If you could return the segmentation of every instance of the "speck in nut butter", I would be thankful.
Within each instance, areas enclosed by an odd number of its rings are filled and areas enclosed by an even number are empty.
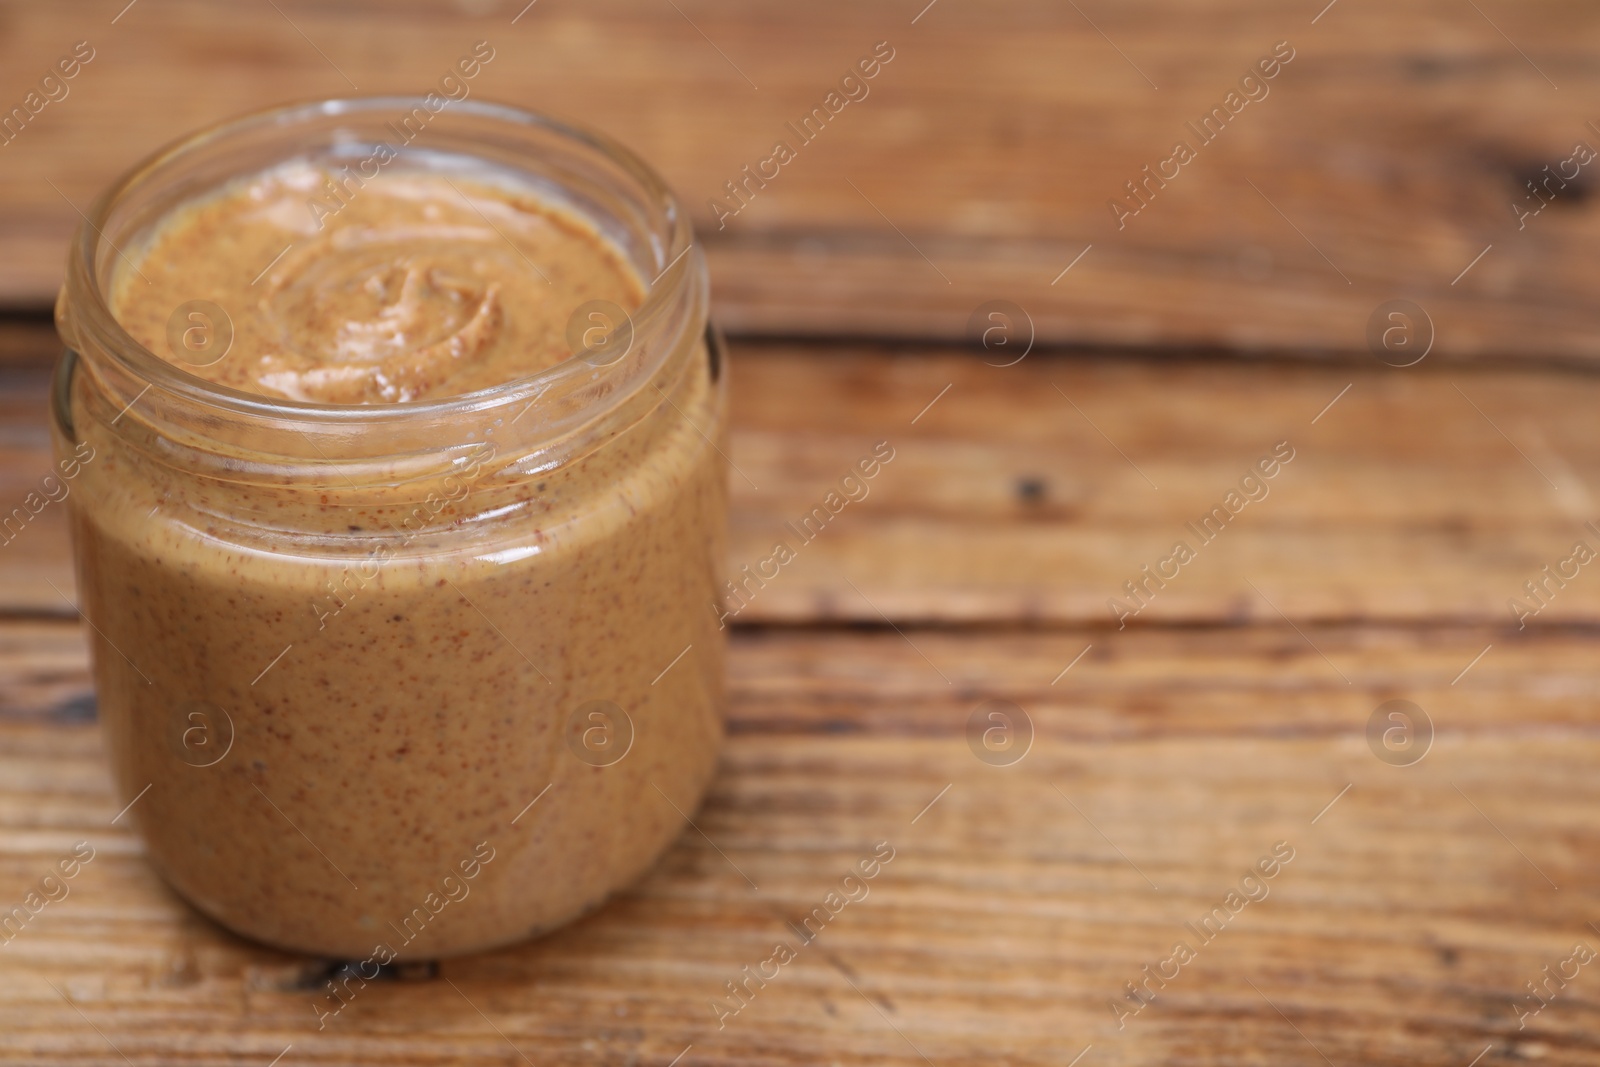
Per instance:
[[[466,953],[528,937],[576,917],[640,874],[679,832],[711,780],[721,734],[724,644],[715,609],[726,522],[725,371],[707,327],[705,268],[681,209],[652,171],[614,143],[531,114],[474,100],[427,111],[426,129],[409,141],[394,136],[424,101],[389,98],[317,103],[248,117],[198,134],[143,163],[106,194],[75,241],[57,314],[66,345],[53,400],[57,451],[82,467],[71,501],[80,604],[89,623],[100,712],[119,796],[160,874],[201,911],[236,932],[291,950],[384,963]]]

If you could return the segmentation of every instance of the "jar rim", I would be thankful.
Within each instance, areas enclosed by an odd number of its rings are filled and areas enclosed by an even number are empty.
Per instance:
[[[368,114],[382,109],[423,107],[423,95],[390,94],[322,98],[273,106],[225,119],[168,143],[129,168],[98,197],[83,218],[69,252],[66,279],[57,309],[58,324],[70,312],[74,324],[62,331],[71,348],[81,350],[75,331],[85,328],[98,346],[137,378],[188,401],[247,418],[288,419],[337,424],[373,424],[454,416],[495,409],[522,399],[535,400],[551,389],[590,374],[621,374],[630,358],[599,366],[571,357],[546,368],[474,391],[438,398],[379,404],[334,404],[268,396],[213,383],[159,356],[131,335],[115,317],[95,264],[103,243],[120,253],[103,232],[118,204],[167,166],[227,138],[324,117]],[[662,177],[636,153],[606,134],[574,123],[513,105],[481,99],[450,100],[450,110],[544,132],[596,152],[635,181],[671,227],[663,242],[652,242],[659,274],[646,283],[645,299],[633,314],[636,321],[652,322],[664,318],[705,270],[686,213]]]

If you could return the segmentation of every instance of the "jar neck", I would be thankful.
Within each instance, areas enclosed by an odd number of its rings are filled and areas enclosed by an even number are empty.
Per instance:
[[[403,97],[324,102],[264,112],[203,131],[150,157],[110,189],[93,208],[74,240],[57,309],[57,323],[69,350],[60,384],[83,375],[82,403],[55,405],[63,434],[76,439],[74,420],[89,419],[130,447],[173,468],[226,482],[335,490],[428,481],[489,462],[500,476],[536,477],[586,456],[666,404],[706,328],[707,286],[704,262],[677,201],[650,169],[625,149],[604,139],[525,111],[464,100],[428,130],[430,165],[492,170],[586,217],[650,283],[644,302],[632,315],[632,344],[621,358],[606,364],[571,358],[536,374],[445,400],[377,405],[334,405],[276,399],[204,381],[145,348],[115,321],[107,295],[122,257],[179,205],[227,182],[293,159],[336,159],[365,152],[392,135],[391,117],[419,104]]]

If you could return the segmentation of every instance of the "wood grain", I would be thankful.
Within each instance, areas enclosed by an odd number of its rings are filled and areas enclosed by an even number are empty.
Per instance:
[[[196,917],[155,880],[110,797],[95,726],[43,725],[56,694],[46,682],[14,694],[0,720],[0,903],[19,898],[74,841],[92,841],[97,858],[0,953],[0,1063],[266,1063],[292,1043],[285,1063],[613,1062],[664,1065],[692,1045],[680,1063],[1065,1063],[1093,1044],[1083,1063],[1463,1065],[1492,1045],[1485,1062],[1590,1063],[1597,1054],[1594,998],[1580,977],[1520,1031],[1511,999],[1580,941],[1596,946],[1588,884],[1596,877],[1594,693],[1600,683],[1587,634],[1546,632],[1496,646],[1458,685],[1450,678],[1494,634],[1472,628],[1311,627],[1304,636],[1283,625],[1204,631],[1009,633],[740,633],[733,644],[731,742],[707,807],[656,870],[593,917],[538,943],[440,965],[437,978],[369,984],[319,1033],[313,1004],[329,966],[245,944]],[[875,881],[720,1029],[709,1001],[756,962],[880,840],[896,850]],[[1403,768],[1376,760],[1363,734],[1375,705],[1396,696],[1417,702],[1438,731],[1423,761]],[[1026,756],[1005,768],[976,760],[965,737],[974,705],[993,697],[1017,702],[1037,731]],[[76,626],[45,622],[0,624],[0,671],[15,673],[19,648],[53,648],[80,690],[87,684]],[[1187,932],[1279,840],[1295,858],[1207,945]],[[1198,956],[1121,1030],[1109,1003],[1183,939]],[[1053,686],[1050,680],[1089,642],[1095,647]]]
[[[1035,353],[1012,367],[986,366],[982,349],[734,344],[733,533],[729,572],[742,582],[785,539],[798,556],[767,583],[750,582],[736,622],[1031,622],[1119,626],[1108,600],[1134,605],[1123,589],[1185,541],[1197,553],[1130,624],[1313,620],[1465,620],[1517,629],[1510,599],[1538,607],[1523,587],[1566,559],[1577,540],[1600,550],[1600,537],[1584,524],[1600,521],[1600,446],[1590,428],[1600,382],[1587,373],[1549,369],[1353,368]],[[52,504],[0,550],[0,595],[9,609],[70,615],[71,578],[63,508]],[[17,505],[48,469],[43,364],[11,371],[0,402],[0,512]],[[1210,544],[1189,529],[1285,440],[1296,455]],[[793,532],[882,440],[896,457],[807,544]],[[1600,577],[1572,566],[1578,577],[1548,592],[1530,624],[1600,621]]]
[[[139,4],[97,3],[11,6],[0,14],[0,102],[10,108],[76,40],[90,40],[97,57],[0,154],[0,305],[41,306],[52,299],[76,215],[114,176],[163,142],[230,115],[292,99],[362,92],[425,92],[476,39],[490,40],[498,56],[473,84],[475,94],[560,113],[612,132],[658,166],[694,212],[711,260],[719,315],[735,333],[960,337],[978,304],[1001,297],[1022,305],[1042,339],[1083,344],[1362,353],[1369,314],[1392,297],[1417,299],[1433,317],[1439,360],[1484,355],[1592,360],[1600,350],[1593,247],[1600,225],[1587,168],[1521,228],[1511,206],[1580,140],[1599,145],[1588,103],[1600,86],[1590,52],[1600,13],[1580,1],[1391,4],[1283,5],[1262,0],[1062,5],[1034,0],[994,8],[950,3],[759,5],[710,0],[674,4],[497,2],[214,5],[192,0]],[[736,217],[719,230],[710,203],[880,41],[889,41],[896,58]],[[1296,56],[1210,145],[1185,131],[1282,40]],[[1120,230],[1107,203],[1186,137],[1198,155]]]
[[[734,336],[731,575],[759,565],[880,441],[895,455],[733,618],[729,745],[708,802],[654,871],[594,915],[539,942],[432,966],[417,961],[361,989],[321,1030],[316,1009],[338,965],[247,944],[200,918],[158,881],[110,791],[59,503],[0,544],[0,918],[81,840],[97,850],[68,893],[0,942],[0,1065],[668,1064],[1415,1065],[1591,1064],[1600,1058],[1600,1001],[1588,966],[1534,1015],[1526,986],[1600,938],[1596,908],[1600,579],[1584,566],[1520,630],[1507,602],[1583,542],[1600,549],[1596,284],[1600,215],[1591,164],[1521,229],[1511,207],[1581,140],[1600,146],[1595,6],[1567,0],[1288,5],[1256,0],[892,4],[467,0],[92,3],[0,6],[0,116],[80,39],[97,55],[0,158],[0,520],[49,469],[45,400],[56,342],[47,318],[70,230],[107,181],[164,141],[249,108],[351,92],[423,92],[477,39],[497,49],[473,94],[565,115],[613,133],[659,167],[693,213],[712,269],[715,315]],[[1297,51],[1279,77],[1119,230],[1107,205],[1282,39]],[[881,40],[896,58],[722,229],[710,200]],[[1430,317],[1434,345],[1420,366],[1396,370],[1368,354],[1368,317],[1393,298],[1417,300]],[[1295,457],[1207,544],[1189,528],[1282,441]],[[792,930],[881,841],[896,857],[810,944]],[[1212,941],[1191,931],[1279,841],[1295,856]],[[1375,742],[1391,700],[1412,701],[1431,725],[1427,756],[1409,766]],[[1122,630],[1108,602],[1183,539],[1197,551]],[[1011,702],[1032,743],[1008,766],[980,759],[987,701]],[[799,954],[720,1027],[714,1002],[782,938]],[[1003,350],[976,343],[973,310],[1000,299],[1024,313]],[[1197,952],[1138,1012],[1125,993],[1182,940]]]

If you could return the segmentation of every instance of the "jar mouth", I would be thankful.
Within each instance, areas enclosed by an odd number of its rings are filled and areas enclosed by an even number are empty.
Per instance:
[[[609,380],[608,396],[630,392],[623,380],[648,376],[648,355],[665,356],[662,345],[638,345],[624,358],[609,364],[590,363],[575,357],[489,387],[445,397],[378,404],[335,404],[268,396],[213,383],[156,354],[131,335],[112,313],[104,267],[110,257],[127,257],[107,234],[117,228],[116,211],[149,185],[167,180],[191,158],[239,142],[321,125],[327,139],[194,188],[201,195],[228,179],[341,144],[338,120],[365,122],[425,106],[423,96],[386,95],[326,99],[276,106],[223,121],[179,139],[142,160],[109,187],[92,205],[73,242],[56,318],[70,349],[103,351],[133,377],[184,402],[243,418],[368,428],[387,423],[451,419],[516,406],[598,380]],[[637,155],[607,135],[539,113],[490,100],[449,100],[438,116],[550,145],[594,159],[629,184],[635,223],[647,222],[631,250],[648,252],[648,262],[629,256],[647,286],[643,303],[632,313],[635,337],[672,332],[670,321],[685,302],[686,290],[698,290],[689,302],[705,302],[704,265],[685,212],[662,178]],[[470,136],[449,154],[479,159]],[[502,144],[505,168],[517,171],[517,155]]]

